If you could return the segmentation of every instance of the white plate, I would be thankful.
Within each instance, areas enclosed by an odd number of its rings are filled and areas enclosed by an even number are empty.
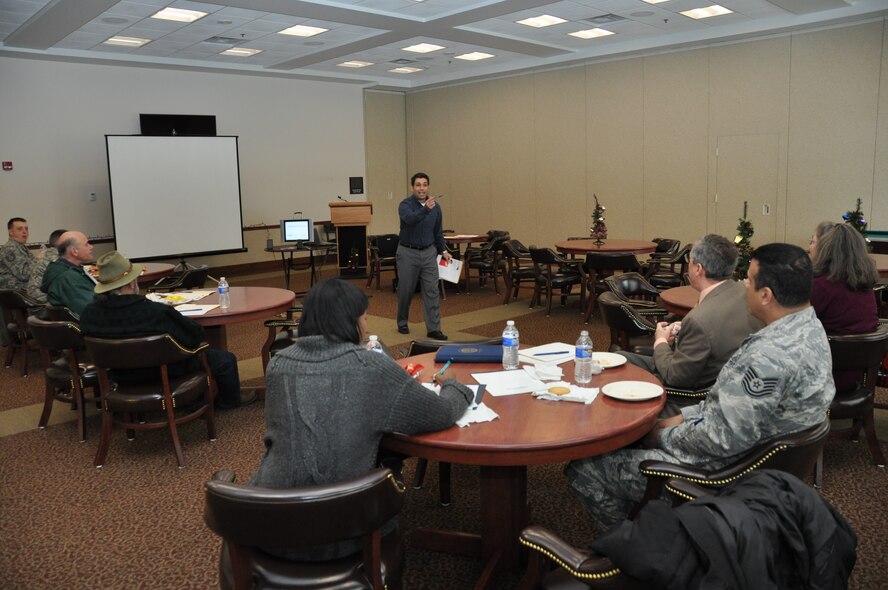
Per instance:
[[[663,393],[663,388],[653,383],[637,381],[621,381],[607,384],[603,386],[601,390],[604,394],[614,398],[626,401],[641,401],[655,398],[659,396]]]
[[[593,361],[597,361],[602,368],[607,369],[620,366],[626,363],[627,361],[626,357],[618,354],[606,352],[593,352]]]

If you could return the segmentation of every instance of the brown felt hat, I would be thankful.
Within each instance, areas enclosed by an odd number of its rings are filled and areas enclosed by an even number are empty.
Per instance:
[[[105,293],[126,285],[138,279],[143,270],[143,265],[138,263],[132,263],[125,257],[117,251],[111,251],[99,257],[96,264],[99,270],[98,282],[94,289],[96,294]]]

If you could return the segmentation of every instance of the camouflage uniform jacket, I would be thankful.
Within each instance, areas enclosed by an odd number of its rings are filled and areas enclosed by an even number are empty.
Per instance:
[[[707,399],[697,405],[682,408],[683,423],[660,431],[658,438],[659,447],[683,463],[705,468],[716,468],[724,465],[753,447],[775,436],[800,431],[823,421],[835,393],[831,372],[831,355],[826,335],[812,307],[808,307],[778,320],[749,336],[722,369]]]
[[[54,248],[47,248],[42,258],[36,259],[32,265],[31,270],[30,277],[27,288],[27,293],[31,298],[43,303],[47,303],[47,295],[41,289],[42,280],[47,267],[52,262],[59,258],[58,251]]]
[[[10,239],[0,249],[0,288],[15,289],[23,291],[27,289],[32,264],[35,260],[34,256],[26,246]]]

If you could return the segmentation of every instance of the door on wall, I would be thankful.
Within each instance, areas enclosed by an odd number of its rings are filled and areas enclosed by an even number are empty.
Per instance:
[[[751,240],[753,247],[778,240],[776,218],[778,203],[779,136],[774,134],[718,136],[717,143],[716,200],[715,233],[733,239],[737,232],[738,220],[742,217],[744,200],[748,203],[747,217],[753,224],[754,234]]]

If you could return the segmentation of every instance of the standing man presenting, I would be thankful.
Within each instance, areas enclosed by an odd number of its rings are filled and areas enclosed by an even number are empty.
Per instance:
[[[437,260],[438,253],[449,263],[451,259],[443,238],[442,214],[435,197],[429,197],[429,177],[424,173],[417,173],[410,179],[413,192],[398,205],[400,222],[399,245],[396,256],[398,272],[398,306],[397,319],[398,331],[402,334],[409,334],[408,319],[410,303],[418,279],[421,283],[424,314],[428,337],[439,340],[447,340],[447,336],[441,332]]]

